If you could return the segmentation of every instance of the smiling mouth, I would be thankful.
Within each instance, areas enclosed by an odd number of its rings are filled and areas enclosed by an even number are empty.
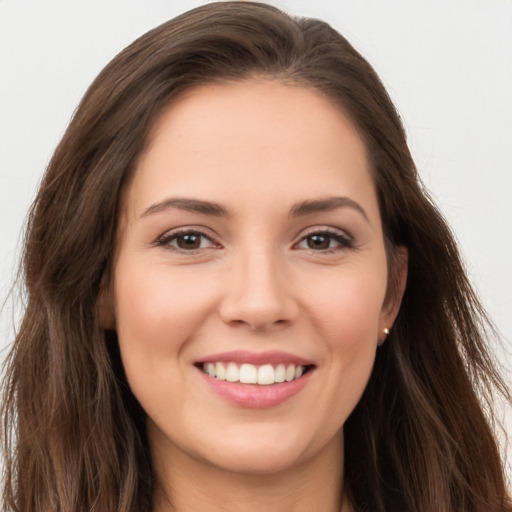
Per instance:
[[[256,365],[248,363],[238,364],[234,362],[209,362],[205,363],[199,363],[195,365],[204,373],[215,379],[235,383],[264,385],[265,386],[287,382],[291,382],[297,380],[312,369],[315,365],[280,364],[274,365],[270,364]]]

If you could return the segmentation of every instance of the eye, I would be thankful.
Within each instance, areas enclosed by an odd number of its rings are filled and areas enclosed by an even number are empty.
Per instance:
[[[325,231],[326,230],[309,233],[306,237],[305,235],[295,247],[299,249],[306,249],[321,252],[330,252],[338,250],[342,250],[353,246],[353,241],[348,236],[339,232]]]
[[[199,231],[188,230],[167,234],[158,240],[158,244],[179,252],[195,252],[202,249],[214,248],[219,247],[209,236]]]

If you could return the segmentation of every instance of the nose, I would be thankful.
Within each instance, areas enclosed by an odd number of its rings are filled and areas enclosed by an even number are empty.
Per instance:
[[[299,307],[292,291],[292,282],[279,259],[269,251],[259,251],[249,250],[237,257],[230,268],[223,299],[219,308],[219,313],[223,322],[232,326],[244,326],[256,331],[264,331],[283,327],[292,323],[298,317]]]

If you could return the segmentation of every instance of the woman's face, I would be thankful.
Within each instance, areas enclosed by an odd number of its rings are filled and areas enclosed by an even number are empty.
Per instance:
[[[399,303],[386,304],[387,265],[378,205],[364,145],[348,119],[326,99],[311,89],[257,80],[196,88],[170,107],[159,120],[125,194],[114,270],[113,303],[122,359],[130,387],[148,416],[148,434],[157,465],[185,459],[238,472],[271,472],[291,468],[307,460],[342,457],[342,428],[367,384],[382,330],[392,324]]]

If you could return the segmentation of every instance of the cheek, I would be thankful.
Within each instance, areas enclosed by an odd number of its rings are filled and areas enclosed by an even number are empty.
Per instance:
[[[185,271],[173,272],[171,267],[164,265],[144,266],[124,265],[122,261],[118,263],[118,270],[115,285],[115,307],[119,342],[125,359],[129,359],[132,353],[148,359],[176,353],[186,344],[213,307],[214,299],[212,286],[206,286],[200,272]]]
[[[339,275],[325,281],[324,286],[309,297],[309,308],[315,311],[312,314],[316,320],[316,327],[323,332],[333,349],[339,346],[345,346],[347,350],[357,350],[362,344],[373,343],[377,341],[379,322],[386,290],[386,281],[385,274],[371,269],[366,271],[356,272],[343,272]]]
[[[118,340],[125,374],[132,391],[148,415],[158,423],[177,420],[172,411],[181,411],[190,398],[186,393],[189,375],[186,371],[187,361],[182,355],[194,338],[197,331],[208,316],[214,302],[211,286],[205,286],[204,276],[196,270],[195,274],[184,269],[175,272],[169,265],[146,265],[139,261],[132,262],[128,259],[117,262],[114,290]],[[169,403],[175,404],[173,408],[169,408]]]
[[[355,406],[365,388],[372,369],[376,352],[382,306],[386,291],[386,273],[378,262],[373,266],[367,266],[359,272],[355,268],[347,269],[334,278],[325,281],[322,291],[310,297],[310,314],[315,320],[315,328],[322,338],[326,349],[325,358],[332,371],[330,381],[333,388],[332,395],[339,405],[344,403],[349,409]],[[341,392],[343,399],[338,401]],[[348,411],[343,410],[343,416]]]
[[[331,379],[333,401],[332,406],[333,413],[337,413],[344,422],[360,400],[371,374],[376,354],[380,312],[385,292],[385,286],[375,287],[375,280],[370,287],[369,283],[357,281],[353,283],[347,282],[345,287],[332,291],[332,303],[326,314],[330,318],[324,318],[323,322],[332,372]]]

